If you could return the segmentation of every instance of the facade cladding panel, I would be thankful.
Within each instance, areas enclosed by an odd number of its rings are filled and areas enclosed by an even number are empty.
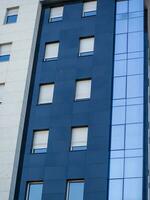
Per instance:
[[[24,116],[25,114],[21,115],[22,111],[27,100],[27,95],[26,84],[30,78],[31,71],[32,65],[32,60],[34,52],[36,37],[36,31],[38,15],[37,14],[38,10],[39,0],[20,0],[22,1],[14,0],[1,0],[0,3],[0,200],[8,200],[9,198],[10,189],[12,177],[13,177],[12,185],[15,187],[15,178],[17,167],[17,163],[16,159],[19,153],[19,142],[17,145],[17,138],[19,137],[21,141],[21,130],[23,126]],[[15,152],[17,153],[15,158]],[[12,169],[14,164],[14,170]],[[14,195],[10,195],[11,197]]]
[[[132,92],[118,88],[118,82],[115,86],[114,74],[119,72],[114,71],[114,54],[119,55],[126,54],[127,46],[121,43],[128,38],[126,24],[122,27],[126,34],[122,34],[123,38],[119,34],[115,44],[116,7],[116,2],[112,0],[98,0],[96,5],[97,11],[89,14],[83,15],[83,2],[71,2],[63,4],[55,4],[43,5],[35,58],[30,90],[24,134],[24,139],[22,143],[22,151],[18,173],[18,183],[17,183],[15,200],[23,200],[30,195],[29,185],[33,185],[37,183],[42,183],[42,200],[63,200],[70,198],[68,186],[71,183],[84,183],[84,200],[108,200],[110,193],[109,191],[113,188],[111,184],[112,180],[117,179],[115,182],[120,193],[124,183],[128,184],[124,178],[123,172],[120,172],[120,168],[124,166],[124,160],[120,158],[120,165],[117,164],[119,176],[118,178],[115,170],[110,172],[110,162],[110,143],[115,146],[118,143],[111,143],[112,104],[119,103],[117,100],[121,98],[123,102],[129,100],[131,94],[132,98]],[[88,131],[87,148],[71,151],[72,129],[76,127],[88,127]],[[35,131],[49,130],[47,149],[47,153],[32,153],[33,135]],[[76,87],[76,82],[82,80],[91,80],[91,91],[90,98],[80,99],[75,99]],[[42,104],[38,104],[40,86],[46,84],[54,84],[53,101],[49,103]],[[80,41],[85,38],[94,38],[94,51],[86,52],[80,56]],[[59,43],[58,57],[45,59],[45,48],[47,44]],[[63,7],[63,16],[59,14],[59,20],[56,16],[53,21],[50,18],[51,8],[55,6]],[[123,74],[120,79],[119,85],[124,84],[127,74],[122,67],[127,65],[120,64],[120,69]],[[135,75],[134,73],[135,83],[129,80],[134,85],[139,84],[140,80],[135,78],[143,78],[143,71]],[[143,100],[143,94],[137,94],[138,88],[134,89],[135,95],[132,100]],[[137,140],[142,138],[141,131],[141,124],[144,123],[140,121],[136,127],[139,134]],[[114,196],[115,200],[128,200],[119,193],[118,196]],[[141,188],[141,183],[134,182],[135,179],[131,179],[130,184],[135,184]],[[126,172],[126,176],[136,176],[137,171],[131,175],[131,171]],[[118,146],[124,146],[124,137],[123,135]],[[121,115],[121,111],[118,109],[120,120],[126,120]],[[141,145],[139,149],[143,148],[142,143],[135,141],[135,145]],[[118,128],[121,134],[123,127],[112,127],[113,128]],[[113,95],[116,95],[115,102],[112,102]],[[138,163],[133,161],[132,168]],[[128,147],[133,147],[129,140]],[[130,50],[136,51],[132,45]],[[143,162],[142,155],[138,158]],[[137,200],[133,194],[133,200]],[[140,178],[144,177],[141,172]],[[142,200],[142,196],[137,198]],[[117,46],[117,42],[121,44]],[[141,48],[139,45],[135,47]],[[132,69],[129,73],[133,73]],[[49,52],[51,55],[51,48]]]

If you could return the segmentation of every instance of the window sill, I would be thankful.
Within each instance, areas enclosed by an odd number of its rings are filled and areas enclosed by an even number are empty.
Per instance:
[[[50,103],[37,103],[36,106],[37,106],[50,105],[54,103],[52,102],[48,102]]]
[[[79,56],[80,57],[93,56],[94,54],[94,52],[86,52],[84,53],[80,53]]]
[[[88,101],[92,98],[85,98],[83,99],[75,99],[74,102],[80,102],[84,101]]]
[[[58,17],[56,18],[50,18],[49,23],[59,22],[63,20],[63,18],[62,17]]]
[[[55,58],[44,59],[43,62],[44,62],[57,61],[59,59],[57,57]]]

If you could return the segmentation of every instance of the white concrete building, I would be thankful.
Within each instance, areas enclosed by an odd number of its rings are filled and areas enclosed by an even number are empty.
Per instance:
[[[39,0],[1,0],[0,3],[0,49],[1,55],[3,50],[3,45],[10,44],[9,46],[5,46],[10,53],[10,57],[9,61],[4,62],[0,62],[0,96],[1,100],[0,107],[0,200],[8,200],[10,195],[10,199],[13,198],[10,192],[11,180],[12,182],[12,189],[15,181],[17,166],[17,158],[19,152],[19,141],[17,145],[17,141],[18,137],[21,138],[21,132],[24,119],[24,111],[26,103],[27,97],[28,88],[32,67],[33,57],[37,32],[37,28],[39,20],[40,9],[39,8]],[[14,23],[7,23],[7,15],[12,15],[17,15],[17,21]],[[16,162],[15,159],[15,154],[16,150],[18,153],[16,156]],[[17,10],[13,10],[12,8],[17,8]]]

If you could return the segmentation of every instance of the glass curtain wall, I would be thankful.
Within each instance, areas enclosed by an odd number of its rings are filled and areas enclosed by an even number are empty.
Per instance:
[[[144,77],[143,73],[144,69],[144,0],[118,0],[116,3],[116,19],[115,42],[114,68],[113,93],[112,116],[111,138],[110,157],[109,193],[109,200],[142,200],[143,192],[143,154],[143,104],[144,96],[143,98]]]

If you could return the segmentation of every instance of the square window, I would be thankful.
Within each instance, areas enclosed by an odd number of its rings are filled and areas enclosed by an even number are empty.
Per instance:
[[[10,55],[11,51],[12,43],[9,43],[5,44],[0,44],[0,62],[5,62],[10,60]]]
[[[58,6],[60,7],[55,7],[50,9],[50,22],[52,22],[61,21],[63,18],[63,13],[64,7],[62,6]]]
[[[5,84],[6,83],[0,83],[0,104],[3,103],[4,90]]]
[[[93,37],[89,37],[87,38],[82,38],[80,39],[80,43],[79,56],[83,56],[92,55],[94,54],[94,44],[95,38]]]
[[[26,200],[36,200],[34,199],[38,200],[42,200],[42,194],[43,186],[43,182],[29,182],[27,186],[27,189]]]
[[[15,7],[17,8],[8,8],[7,11],[5,20],[5,24],[7,24],[16,23],[17,21],[19,7]]]
[[[83,17],[92,16],[96,15],[97,5],[97,1],[91,1],[87,2],[84,2],[83,7]]]
[[[90,80],[79,80],[77,81],[76,82],[76,89],[75,100],[90,99],[91,95],[91,87],[92,81]]]
[[[67,186],[67,195],[66,200],[83,200],[84,196],[84,180],[75,180],[71,181],[68,181]]]
[[[72,128],[72,132],[71,143],[71,150],[73,151],[82,150],[86,150],[87,148],[88,131],[88,127],[75,127],[77,128]]]
[[[33,140],[32,153],[36,154],[37,153],[45,153],[47,152],[48,138],[49,134],[49,130],[37,130],[39,131],[34,131],[33,134]]]
[[[44,61],[55,60],[58,58],[59,48],[59,42],[53,42],[51,43],[47,43],[45,49],[45,54]]]
[[[41,104],[52,103],[53,101],[54,85],[54,83],[50,84],[44,84],[40,85],[40,90],[38,104]]]

